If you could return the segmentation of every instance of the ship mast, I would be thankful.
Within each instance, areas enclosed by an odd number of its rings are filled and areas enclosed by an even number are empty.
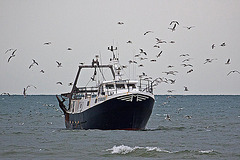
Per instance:
[[[115,79],[113,80],[120,80],[122,79],[121,75],[122,77],[121,71],[122,69],[120,64],[119,63],[119,59],[115,52],[113,51],[117,51],[117,47],[110,46],[109,48],[108,46],[108,50],[112,52],[113,56],[113,58],[110,58],[110,62],[114,63],[113,64],[114,71],[116,75],[115,74]]]

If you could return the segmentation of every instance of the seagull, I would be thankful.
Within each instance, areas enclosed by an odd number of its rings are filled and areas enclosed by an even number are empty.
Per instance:
[[[182,61],[183,62],[190,61],[191,59],[192,58],[188,58]]]
[[[171,121],[170,116],[171,115],[166,114],[166,115],[165,119]]]
[[[143,64],[139,64],[141,65],[138,65],[138,67],[144,67]]]
[[[141,62],[143,60],[149,59],[145,57],[143,57],[145,58],[141,57],[140,58]]]
[[[189,56],[189,54],[181,54],[180,57]]]
[[[153,33],[153,31],[148,31],[143,34],[145,35],[149,33]]]
[[[180,64],[184,66],[182,67],[187,67],[188,66],[193,67],[193,65],[191,64],[187,64],[183,63],[185,64]]]
[[[62,67],[62,63],[61,63],[57,61],[56,62],[58,66],[56,67]]]
[[[185,26],[182,28],[187,28],[189,30],[194,27],[196,26]]]
[[[10,62],[11,58],[15,57],[15,53],[17,50],[16,48],[12,53],[10,57],[8,58],[8,62]]]
[[[173,75],[177,75],[174,73],[178,73],[178,71],[169,71],[167,72],[163,72],[161,73],[166,73],[167,75],[172,74]]]
[[[190,119],[191,119],[192,116],[186,115],[185,114],[185,118]]]
[[[141,54],[138,54],[134,55],[134,57],[139,57],[140,55]]]
[[[28,85],[26,88],[26,90],[31,87],[35,87],[33,88],[37,89],[37,87],[33,85]]]
[[[174,43],[176,42],[172,40],[168,43]]]
[[[132,41],[128,40],[130,41],[127,41],[127,43],[132,44]]]
[[[173,68],[175,66],[171,65],[168,65],[167,68]]]
[[[5,92],[0,95],[6,95],[10,96],[10,93],[7,93]]]
[[[176,113],[180,113],[181,110],[183,110],[183,108],[178,108],[178,112]]]
[[[68,47],[70,48],[67,48],[68,51],[72,50],[72,48]]]
[[[174,24],[178,24],[179,26],[179,22],[174,20],[175,21],[171,21],[170,24],[170,25]]]
[[[40,70],[41,73],[45,73],[45,71],[44,70]]]
[[[187,28],[189,30],[194,27],[196,26],[185,26],[182,28]]]
[[[81,65],[82,65],[85,63],[83,62],[78,63]]]
[[[229,58],[225,64],[230,64],[230,60]]]
[[[159,51],[161,52],[157,55],[157,58],[159,58],[163,51]]]
[[[231,74],[231,73],[235,73],[235,72],[240,74],[240,72],[236,70],[234,70],[230,71],[227,75],[227,76]]]
[[[6,49],[5,54],[9,52],[10,51],[15,50],[11,48],[7,50]]]
[[[176,30],[176,26],[180,24],[176,21],[173,21],[169,24],[172,25],[173,23],[173,27],[171,28],[167,28],[173,31],[172,32]]]
[[[158,38],[154,38],[158,41],[156,42],[157,44],[162,43],[168,43],[164,40],[162,40]]]
[[[215,48],[215,44],[212,44],[211,48],[214,49]]]
[[[133,63],[137,64],[137,62],[133,60],[130,60],[128,61],[130,64]]]
[[[150,62],[156,62],[156,59],[151,59]]]
[[[142,49],[140,49],[140,53],[144,53],[142,54],[147,55],[147,53]]]
[[[189,69],[191,70],[187,71],[187,73],[191,73],[193,70],[194,69]]]
[[[184,87],[184,91],[189,91],[187,87],[185,85]]]
[[[26,92],[29,87],[35,87],[33,88],[37,89],[37,87],[33,85],[28,85],[27,87],[23,89],[23,95],[25,99],[27,94],[26,93]]]
[[[122,68],[127,68],[127,66],[126,65],[122,65]]]
[[[23,93],[24,98],[26,98],[26,88],[24,88]]]
[[[226,46],[225,42],[224,41],[220,46],[223,46],[221,47]]]
[[[204,63],[204,64],[209,63],[210,63],[214,60],[218,60],[216,59],[206,59]]]
[[[44,45],[50,45],[52,43],[50,42],[45,42]]]
[[[125,23],[119,21],[117,24],[122,25]]]
[[[34,64],[38,65],[39,64],[35,61],[37,60],[32,59],[33,63],[29,66],[29,70]]]
[[[167,90],[168,93],[172,93],[174,90]]]
[[[152,47],[160,48],[160,46],[159,45],[155,45]]]
[[[63,83],[59,81],[60,82],[55,83],[58,84],[63,85]]]
[[[171,82],[171,84],[174,84],[176,81],[176,79],[172,80],[174,79],[169,79],[167,80]]]

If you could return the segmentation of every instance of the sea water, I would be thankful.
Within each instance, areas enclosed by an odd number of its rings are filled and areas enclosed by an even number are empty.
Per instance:
[[[25,98],[22,96],[0,96],[0,159],[240,159],[240,96],[179,96],[155,96],[155,103],[152,114],[147,125],[146,130],[140,131],[108,130],[69,130],[65,128],[64,116],[59,107],[55,96],[28,96]],[[170,115],[170,119],[166,119],[166,115]]]

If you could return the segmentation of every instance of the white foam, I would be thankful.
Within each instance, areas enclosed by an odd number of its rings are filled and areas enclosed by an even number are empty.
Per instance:
[[[204,151],[200,151],[198,152],[206,154],[209,153],[214,152],[214,150],[206,150]]]
[[[113,146],[113,148],[105,150],[107,151],[111,151],[112,154],[126,154],[132,152],[138,148],[140,147],[132,147],[134,148],[127,146],[122,145],[118,146]]]
[[[161,152],[172,153],[170,151],[164,150],[158,147],[146,147],[144,148],[148,151],[154,151]]]
[[[117,146],[116,145],[114,146],[110,149],[105,150],[107,151],[111,151],[112,154],[125,154],[133,152],[138,149],[142,149],[147,151],[148,152],[153,151],[162,152],[171,153],[170,151],[164,150],[158,147],[138,147],[140,146],[131,147],[123,145]]]

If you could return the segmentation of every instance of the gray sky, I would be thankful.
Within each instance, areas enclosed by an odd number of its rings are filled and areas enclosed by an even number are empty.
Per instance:
[[[240,74],[232,73],[227,77],[228,72],[232,70],[240,70],[240,31],[240,0],[203,0],[199,1],[181,0],[146,0],[133,0],[129,1],[121,0],[69,0],[44,0],[40,1],[32,0],[0,0],[0,7],[0,85],[0,93],[7,92],[11,94],[22,94],[23,88],[30,84],[35,85],[38,89],[30,88],[27,94],[58,94],[72,90],[67,84],[74,80],[79,62],[90,63],[96,54],[101,54],[104,63],[108,63],[112,53],[107,51],[107,47],[114,44],[119,50],[121,64],[128,65],[128,60],[133,59],[134,55],[139,53],[140,47],[146,51],[149,59],[141,63],[146,67],[137,69],[137,73],[132,73],[133,64],[125,72],[132,77],[143,72],[154,78],[163,77],[176,80],[176,84],[159,84],[155,90],[155,94],[167,94],[167,90],[174,90],[173,94],[240,94]],[[179,55],[189,53],[189,63],[193,65],[193,72],[186,74],[192,67],[182,67],[182,62],[185,58]],[[169,29],[171,20],[177,20],[179,24],[174,32]],[[161,48],[152,47],[156,44],[156,38],[167,40],[167,44],[160,44]],[[17,49],[16,56],[7,62],[12,52],[4,53],[9,48]],[[170,70],[178,71],[176,76],[168,75],[161,73]],[[162,50],[162,54],[154,64],[148,61],[154,58]],[[85,83],[89,80],[88,74],[84,72],[81,77]],[[39,64],[29,69],[32,59],[36,60]],[[207,58],[217,58],[211,63],[203,64]],[[63,68],[57,68],[56,61],[62,62]],[[232,59],[229,65],[225,64],[228,58]],[[183,26],[196,26],[189,30]],[[189,91],[184,93],[184,86],[188,87]],[[46,42],[52,42],[52,45],[42,45]],[[63,82],[63,86],[57,85],[57,81]],[[154,31],[144,36],[145,31]],[[133,41],[132,45],[125,42],[129,40]],[[223,42],[227,43],[225,47],[220,46]],[[217,45],[214,49],[210,49],[213,44]],[[116,24],[120,21],[125,23],[122,25]],[[72,51],[67,51],[68,47],[72,47]],[[168,68],[168,65],[173,65],[173,68]],[[170,41],[176,41],[171,45]],[[43,69],[45,73],[39,73]]]

